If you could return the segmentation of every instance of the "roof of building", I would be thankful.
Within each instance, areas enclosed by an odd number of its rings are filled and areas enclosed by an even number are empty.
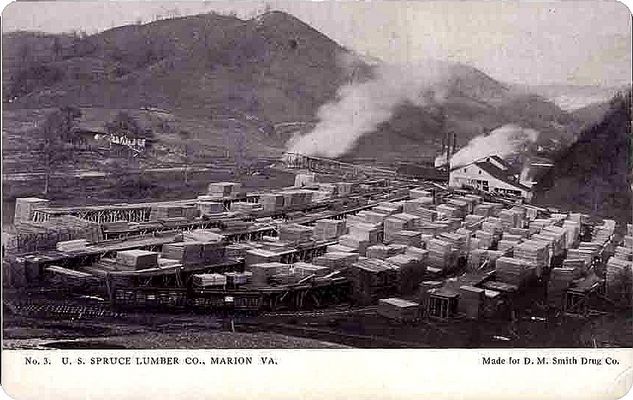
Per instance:
[[[510,171],[509,167],[505,161],[497,155],[493,155],[485,158],[476,160],[469,164],[463,165],[452,169],[452,171],[473,164],[480,168],[495,178],[515,187],[520,190],[530,191],[530,188],[518,182],[515,177]],[[494,164],[497,163],[506,166],[505,170]]]

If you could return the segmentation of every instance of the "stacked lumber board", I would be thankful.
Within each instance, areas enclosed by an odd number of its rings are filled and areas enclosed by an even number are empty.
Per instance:
[[[271,251],[266,249],[252,248],[246,250],[244,256],[245,265],[261,264],[263,263],[280,262],[282,254],[279,252]]]
[[[400,244],[417,247],[421,247],[422,234],[420,232],[411,230],[401,230],[392,234],[391,239],[391,243],[396,244]]]
[[[85,250],[87,245],[88,245],[88,241],[84,239],[78,239],[74,240],[64,241],[57,242],[56,247],[57,251],[67,252],[80,251]]]
[[[297,243],[306,242],[311,240],[312,236],[312,228],[304,226],[297,224],[283,224],[279,226],[279,240],[288,242]]]
[[[512,210],[503,210],[499,213],[499,217],[504,230],[511,228],[516,228],[521,226],[523,221],[520,214]]]
[[[630,249],[633,249],[633,236],[631,235],[625,235],[623,239],[623,246]]]
[[[441,204],[436,206],[435,210],[441,215],[448,218],[459,218],[463,217],[459,209],[456,208],[445,204]]]
[[[458,312],[465,314],[466,318],[477,319],[481,316],[483,309],[485,293],[483,289],[467,285],[459,286]]]
[[[357,216],[360,217],[359,222],[367,223],[372,224],[382,224],[387,217],[387,215],[383,213],[380,213],[368,210],[363,210],[358,213]]]
[[[141,270],[150,268],[154,268],[158,266],[158,254],[160,253],[142,250],[126,250],[124,251],[120,251],[116,253],[116,263],[122,266],[135,270]]]
[[[349,226],[349,235],[359,240],[367,241],[371,244],[377,243],[381,241],[382,237],[382,228],[378,225],[363,223],[359,223]]]
[[[386,203],[390,205],[388,205],[382,204],[382,203],[377,206],[373,207],[371,210],[374,212],[378,213],[383,214],[386,216],[391,216],[389,215],[397,214],[401,212],[401,209],[391,206],[391,203]]]
[[[500,240],[497,246],[498,250],[506,252],[509,251],[513,253],[514,248],[520,244],[520,242],[518,241],[504,240]]]
[[[336,188],[339,196],[345,196],[349,195],[354,191],[356,190],[356,184],[351,182],[337,182],[333,184],[337,187]]]
[[[473,212],[474,208],[477,204],[479,204],[480,200],[465,196],[457,196],[452,199],[463,202],[467,204],[467,207],[466,214],[470,214]]]
[[[346,222],[343,220],[323,219],[317,221],[315,225],[314,229],[312,233],[312,237],[316,240],[324,240],[336,238],[345,234],[346,230]]]
[[[466,267],[467,271],[472,272],[479,270],[485,261],[488,260],[488,250],[482,249],[474,249],[469,252],[467,259]]]
[[[38,198],[31,197],[27,198],[16,198],[15,200],[14,223],[26,222],[32,220],[34,210],[40,208],[48,208],[50,204],[50,200]]]
[[[313,275],[320,277],[325,276],[331,273],[332,269],[326,266],[312,264],[312,263],[298,262],[293,264],[293,268],[295,273],[302,278]]]
[[[407,245],[396,245],[394,244],[390,245],[379,244],[373,245],[367,248],[366,253],[367,258],[374,259],[385,259],[392,256],[405,253],[407,249]]]
[[[445,241],[451,244],[452,248],[456,250],[460,256],[466,256],[468,252],[470,244],[470,235],[467,235],[461,232],[457,231],[453,233],[443,233],[438,236],[438,239]]]
[[[566,258],[571,259],[580,259],[585,262],[587,266],[591,266],[594,256],[594,251],[589,249],[582,249],[568,249]]]
[[[207,195],[220,198],[229,197],[235,196],[241,194],[241,184],[233,182],[219,182],[215,183],[210,183],[207,188]]]
[[[244,214],[251,214],[257,211],[258,211],[262,210],[262,206],[261,204],[245,202],[235,202],[231,204],[230,209],[231,211],[238,212]]]
[[[84,239],[91,243],[99,242],[103,240],[103,233],[100,226],[96,223],[73,216],[67,215],[56,217],[51,217],[47,222],[20,222],[15,224],[15,246],[17,250],[25,251],[36,250],[47,250],[55,248],[57,242],[79,239]]]
[[[207,274],[194,274],[192,277],[192,281],[194,286],[204,288],[221,286],[225,286],[227,283],[227,276],[222,274],[212,273]]]
[[[122,220],[120,221],[105,222],[101,224],[104,230],[108,232],[123,232],[129,229],[130,225],[129,221]]]
[[[243,272],[226,272],[223,274],[226,278],[226,282],[227,286],[232,287],[236,287],[247,284],[252,283],[252,272],[248,271]]]
[[[437,268],[445,272],[449,272],[455,269],[457,265],[458,253],[457,251],[453,249],[451,243],[438,239],[433,239],[428,242],[427,247],[429,254],[428,265],[431,267]]]
[[[335,252],[354,253],[358,253],[358,249],[356,249],[339,244],[336,244],[332,245],[328,245],[326,251],[329,252]]]
[[[404,230],[410,230],[414,228],[419,222],[420,218],[416,216],[408,214],[401,213],[399,214],[395,214],[384,220],[384,240],[389,243],[393,238],[393,236],[396,232]]]
[[[485,217],[477,215],[466,215],[464,219],[464,223],[468,229],[473,230],[473,231],[481,228],[481,226],[484,221]]]
[[[517,286],[518,287],[522,287],[534,278],[534,267],[532,267],[526,262],[520,259],[507,257],[501,257],[496,260],[495,266],[496,276],[496,280],[502,282]]]
[[[157,221],[164,220],[172,218],[183,218],[183,206],[178,204],[161,204],[157,205],[152,205],[150,213],[150,221]]]
[[[417,215],[418,211],[422,208],[426,208],[433,205],[433,199],[428,197],[417,198],[412,200],[408,200],[403,202],[403,212],[405,213]]]
[[[495,217],[488,217],[482,224],[482,230],[491,233],[496,236],[501,236],[503,232],[503,226],[500,219],[499,219]]]
[[[398,283],[399,281],[398,293],[403,294],[411,294],[417,289],[418,285],[424,278],[426,270],[426,258],[429,256],[417,256],[411,253],[406,253],[404,254],[400,254],[387,258],[385,261],[395,266],[398,274]]]
[[[358,238],[352,235],[344,235],[339,238],[339,244],[353,249],[358,252],[359,255],[364,256],[368,247],[370,246],[370,241]]]
[[[413,321],[419,318],[420,314],[420,308],[418,303],[413,302],[398,298],[388,298],[384,299],[379,299],[377,310],[378,315],[382,316],[389,319],[405,322]]]
[[[252,249],[251,245],[244,243],[232,243],[225,246],[225,254],[227,258],[239,259],[247,257],[246,256],[247,251]]]
[[[493,243],[494,236],[493,233],[482,230],[479,230],[475,231],[475,236],[479,241],[481,248],[483,248],[487,249],[491,247]]]
[[[566,238],[567,248],[571,248],[578,243],[579,239],[580,231],[580,224],[573,221],[567,220],[563,222],[563,229],[565,229],[567,233]]]
[[[341,270],[347,268],[359,259],[359,255],[356,253],[334,252],[327,252],[321,256],[317,257],[312,260],[312,263],[316,265],[321,266],[327,267],[333,270]]]
[[[409,195],[412,199],[423,198],[429,198],[433,199],[434,195],[432,191],[420,188],[409,189]]]
[[[492,204],[477,204],[473,209],[473,214],[478,216],[487,217],[491,215],[492,215],[493,209]]]
[[[525,237],[521,235],[517,234],[513,234],[508,232],[504,232],[502,235],[502,240],[505,240],[517,242],[522,241]]]
[[[258,205],[259,203],[262,207],[265,212],[272,212],[282,210],[284,207],[284,196],[281,194],[269,193],[259,195]]]
[[[446,205],[453,208],[457,210],[458,214],[454,216],[459,218],[463,218],[466,216],[465,215],[469,214],[469,209],[470,203],[465,201],[459,200],[454,198],[446,201]]]
[[[565,259],[562,263],[562,269],[569,269],[573,271],[573,279],[577,279],[587,274],[587,269],[585,261],[580,259]]]
[[[75,270],[54,265],[50,265],[45,268],[45,272],[47,273],[48,277],[52,282],[62,284],[76,284],[97,283],[97,277],[89,273]]]
[[[388,297],[396,292],[398,284],[397,280],[398,278],[397,272],[392,265],[382,260],[361,258],[349,269],[348,274],[349,278],[352,283],[352,295],[355,302],[361,305],[367,305],[375,303],[381,298]]]
[[[549,266],[549,251],[547,243],[529,240],[530,241],[525,241],[515,246],[513,253],[514,258],[521,260],[531,266],[535,268],[536,276],[541,277],[543,273],[543,270]]]
[[[633,249],[628,247],[621,246],[617,246],[619,247],[616,247],[614,253],[614,257],[625,261],[633,261]]]
[[[247,271],[250,271],[252,274],[251,281],[252,279],[252,285],[256,287],[267,286],[271,278],[276,275],[289,274],[291,266],[287,264],[283,264],[278,262],[272,262],[268,263],[260,263],[247,266]]]
[[[197,201],[197,205],[200,215],[205,216],[212,216],[221,214],[225,212],[224,206],[221,202],[211,201]]]
[[[181,242],[165,244],[162,249],[162,256],[166,258],[178,260],[184,265],[192,265],[204,263],[203,254],[203,243],[191,241],[189,242]]]
[[[304,206],[310,204],[312,200],[312,191],[306,190],[288,190],[280,192],[283,196],[284,200],[284,207],[291,207]]]
[[[608,298],[617,303],[627,305],[631,303],[632,283],[632,269],[633,263],[629,261],[625,261],[612,257],[607,261],[606,272],[606,294]]]
[[[189,231],[183,231],[183,239],[186,241],[212,242],[221,242],[225,240],[225,236],[220,234],[215,231],[208,229],[196,229]]]

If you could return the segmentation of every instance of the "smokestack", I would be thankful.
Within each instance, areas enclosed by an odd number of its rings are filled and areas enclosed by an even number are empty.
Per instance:
[[[445,151],[445,137],[442,137],[441,144],[442,142],[441,149],[442,149],[440,154],[443,155]]]
[[[453,132],[453,151],[450,155],[455,154],[456,150],[456,132]]]

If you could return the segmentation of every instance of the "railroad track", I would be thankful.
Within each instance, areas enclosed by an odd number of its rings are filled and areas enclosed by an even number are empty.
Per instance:
[[[25,304],[3,303],[13,314],[22,316],[55,318],[76,320],[81,319],[110,318],[124,317],[124,313],[114,312],[105,306],[95,305],[53,304]]]

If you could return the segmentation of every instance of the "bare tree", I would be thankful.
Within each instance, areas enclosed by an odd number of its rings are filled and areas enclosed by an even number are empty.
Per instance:
[[[42,165],[44,169],[45,179],[43,194],[48,194],[50,187],[50,183],[52,172],[57,169],[62,162],[68,159],[70,152],[70,145],[63,139],[67,134],[68,125],[67,125],[62,111],[57,110],[49,114],[43,124],[37,129],[37,133],[40,137],[40,143],[38,147],[42,155]]]
[[[189,169],[191,165],[193,153],[194,153],[193,147],[191,143],[192,134],[188,131],[184,130],[179,130],[178,135],[182,142],[181,147],[184,154],[185,167],[184,174],[184,178],[185,184],[189,184]]]

